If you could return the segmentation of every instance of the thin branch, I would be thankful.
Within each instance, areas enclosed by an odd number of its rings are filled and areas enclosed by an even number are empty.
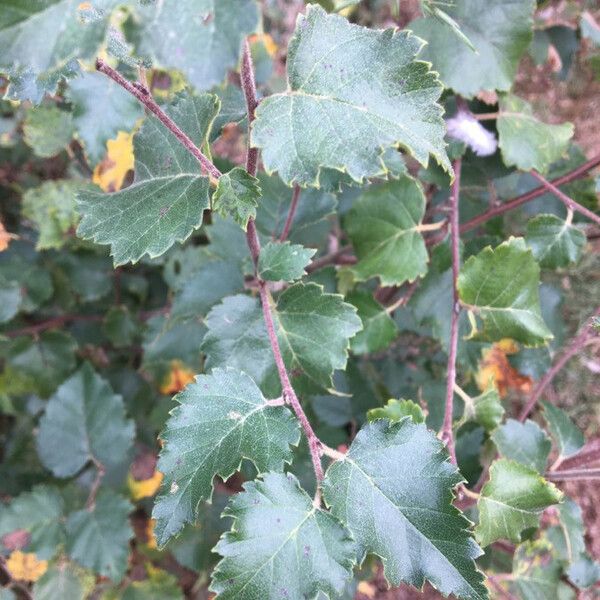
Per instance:
[[[563,458],[557,463],[557,467],[560,467],[564,470],[576,469],[600,462],[600,440],[592,440],[584,446],[575,454],[565,458]]]
[[[558,373],[572,357],[576,354],[586,345],[592,334],[591,318],[582,328],[578,335],[574,338],[564,350],[562,354],[556,362],[538,383],[523,408],[519,418],[521,422],[525,421],[541,397],[544,391]],[[594,316],[600,315],[600,307],[594,312]]]
[[[290,206],[286,220],[280,237],[280,241],[282,242],[286,240],[289,234],[296,212],[301,192],[301,188],[296,184],[293,189],[292,198]]]
[[[495,217],[499,216],[524,204],[544,194],[549,190],[543,185],[537,188],[495,207],[491,208],[485,212],[467,221],[460,226],[460,233],[463,234],[477,227]],[[600,154],[599,154],[581,165],[570,172],[555,179],[550,182],[555,186],[563,185],[582,177],[600,164]]]
[[[8,568],[6,564],[6,559],[0,555],[0,572],[6,580],[6,587],[12,588],[17,594],[26,600],[33,600],[33,596],[29,590],[25,585],[20,583],[14,579]]]
[[[307,273],[311,273],[319,269],[331,264],[335,264],[337,260],[341,257],[347,252],[351,250],[351,246],[347,245],[342,247],[335,251],[325,255],[315,260],[309,265],[305,268]]]
[[[550,471],[546,473],[545,477],[552,481],[582,480],[593,480],[600,479],[600,468],[594,468],[592,469],[578,469],[558,471]]]
[[[533,170],[530,173],[534,178],[541,182],[544,187],[558,198],[571,211],[576,211],[590,219],[600,226],[600,217],[591,211],[575,201],[565,194],[557,187],[546,179],[537,171]]]
[[[461,170],[461,160],[459,157],[454,164],[455,178],[452,185],[450,207],[451,205],[450,221],[451,235],[453,289],[453,303],[450,327],[450,337],[447,370],[447,380],[444,418],[441,435],[442,440],[446,443],[453,463],[457,465],[452,427],[453,421],[453,408],[454,390],[456,382],[456,363],[458,340],[458,330],[460,311],[460,307],[457,284],[460,265],[460,255],[459,246],[460,242],[459,223],[459,201]]]
[[[267,283],[259,277],[256,268],[260,251],[260,242],[254,220],[250,219],[247,229],[247,241],[254,264],[264,320],[282,388],[284,398],[292,407],[302,427],[307,439],[317,483],[317,489],[314,501],[315,506],[320,506],[320,484],[324,476],[321,461],[321,444],[312,427],[295,393],[285,366],[278,339],[271,307],[271,297]],[[246,39],[242,61],[242,85],[247,104],[249,126],[251,126],[257,104],[255,79],[249,45]],[[258,159],[258,150],[251,147],[249,142],[248,147],[246,165],[247,171],[251,174],[256,174]]]
[[[103,320],[104,316],[102,315],[87,315],[67,314],[51,318],[47,320],[33,325],[10,331],[2,332],[2,335],[12,338],[28,335],[37,335],[49,329],[61,327],[72,322],[98,322]]]
[[[257,91],[256,87],[253,63],[248,39],[244,39],[243,52],[241,67],[241,83],[246,102],[248,117],[248,144],[246,164],[246,169],[249,174],[255,176],[257,172],[259,149],[251,147],[251,126],[255,116],[255,112],[258,105]]]
[[[180,142],[199,162],[203,170],[216,180],[221,176],[221,172],[217,168],[202,152],[195,144],[162,109],[155,101],[152,97],[149,90],[142,84],[138,82],[132,83],[124,78],[120,73],[111,67],[100,58],[96,59],[96,69],[106,75],[131,94],[151,112]]]
[[[259,289],[264,319],[283,391],[284,398],[289,402],[299,420],[307,439],[318,486],[323,479],[323,471],[320,457],[322,444],[316,435],[294,391],[285,366],[281,352],[275,328],[271,307],[270,294],[267,287],[267,283],[261,280],[259,283]]]
[[[95,466],[96,470],[96,475],[92,484],[86,503],[86,509],[91,512],[94,508],[97,494],[99,490],[101,484],[106,472],[104,465],[94,457],[92,457],[91,462]]]
[[[321,444],[321,448],[322,454],[334,460],[344,460],[348,457],[346,456],[347,455],[324,444]]]
[[[65,314],[55,317],[53,317],[39,323],[13,330],[0,332],[3,335],[9,338],[14,338],[27,335],[37,335],[47,330],[61,327],[69,323],[78,322],[101,322],[105,317],[105,315]],[[167,314],[171,307],[167,305],[161,308],[147,311],[142,311],[137,314],[138,319],[145,322],[155,316]]]

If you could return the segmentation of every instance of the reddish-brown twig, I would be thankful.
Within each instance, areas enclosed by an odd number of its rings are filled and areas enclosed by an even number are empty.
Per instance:
[[[600,225],[600,217],[588,209],[576,202],[536,171],[531,171],[531,175],[540,182],[541,182],[543,186],[565,204],[566,207],[572,211],[578,212],[599,225]]]
[[[152,97],[149,90],[142,83],[133,83],[124,78],[120,73],[111,67],[101,59],[99,57],[96,61],[96,69],[106,75],[131,94],[151,112],[180,142],[198,161],[204,171],[217,180],[222,174],[211,161],[206,157],[196,145],[161,108]]]
[[[539,382],[535,387],[531,395],[521,411],[519,418],[521,422],[525,421],[541,397],[544,391],[558,373],[572,357],[576,354],[586,345],[592,334],[591,320],[589,319],[578,334],[563,351],[561,355],[555,363]],[[595,311],[595,316],[600,315],[600,307]]]
[[[280,237],[280,241],[282,242],[286,240],[289,234],[296,212],[301,192],[301,188],[296,184],[293,189],[292,198],[290,206],[286,220]]]
[[[475,228],[493,218],[499,216],[524,204],[548,192],[547,186],[543,185],[537,188],[492,208],[462,224],[460,228],[461,235]],[[561,186],[577,179],[585,175],[600,164],[600,156],[599,154],[568,173],[550,181],[553,186]]]
[[[453,430],[453,402],[456,379],[456,363],[458,340],[458,328],[460,313],[460,308],[457,284],[460,266],[460,257],[459,246],[460,242],[459,223],[459,204],[461,169],[461,160],[459,157],[454,164],[455,178],[452,185],[450,206],[451,206],[450,220],[452,260],[453,288],[453,304],[451,317],[449,347],[447,369],[447,382],[444,418],[441,435],[442,440],[446,443],[453,463],[456,464]]]
[[[283,392],[284,399],[291,405],[301,425],[307,439],[317,482],[317,491],[315,497],[315,504],[320,505],[320,489],[319,485],[323,478],[323,472],[321,460],[321,449],[322,445],[315,433],[296,395],[290,380],[282,355],[277,335],[271,307],[271,297],[267,283],[256,274],[264,319],[270,343]],[[249,127],[253,122],[255,109],[257,105],[255,79],[249,45],[246,41],[244,45],[242,64],[242,85],[247,104]],[[256,268],[260,252],[260,242],[254,221],[250,219],[247,229],[247,242]],[[246,165],[249,173],[255,174],[258,160],[258,153],[249,144]]]

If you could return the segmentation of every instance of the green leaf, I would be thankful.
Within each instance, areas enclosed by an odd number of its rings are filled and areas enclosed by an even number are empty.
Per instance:
[[[520,463],[541,473],[545,472],[548,458],[551,448],[551,441],[545,433],[535,422],[528,420],[523,423],[513,419],[508,419],[506,423],[497,429],[491,437],[502,456]]]
[[[178,533],[186,522],[193,522],[198,516],[198,505],[205,500],[210,500],[212,493],[212,480],[216,474],[227,480],[237,469],[244,458],[253,462],[259,472],[282,470],[285,462],[291,462],[292,456],[290,445],[297,445],[299,438],[298,423],[286,407],[269,405],[257,386],[248,375],[239,371],[216,369],[208,375],[198,375],[197,380],[174,398],[180,404],[174,409],[162,435],[164,443],[157,468],[165,475],[152,515],[156,520],[155,534],[160,545],[164,545],[170,537]]]
[[[345,369],[350,339],[362,326],[354,307],[344,302],[341,295],[324,293],[322,286],[312,283],[306,284],[298,283],[289,287],[279,296],[274,312],[278,336],[284,361],[289,371],[297,373],[294,382],[312,390],[331,387],[334,369]],[[242,295],[227,298],[211,310],[206,320],[208,329],[202,348],[207,355],[206,368],[229,366],[247,372],[264,392],[275,395],[280,391],[277,373],[259,301]]]
[[[454,594],[460,598],[480,599],[488,598],[482,575],[476,568],[474,561],[482,552],[468,533],[469,521],[452,505],[453,489],[463,479],[451,463],[441,443],[423,424],[417,425],[407,418],[391,425],[385,420],[379,420],[365,426],[357,435],[344,459],[334,462],[327,471],[323,486],[324,497],[331,510],[349,529],[357,543],[359,563],[363,561],[368,552],[383,558],[385,576],[393,587],[405,582],[419,588],[428,580],[443,594]]]
[[[567,573],[570,580],[579,588],[590,588],[600,581],[600,563],[594,560],[589,555],[585,554],[569,566]]]
[[[259,300],[242,294],[224,298],[220,304],[215,305],[206,317],[207,332],[202,343],[202,350],[206,355],[206,370],[218,367],[230,367],[247,373],[265,394],[274,398],[281,391],[277,372]]]
[[[152,571],[150,579],[142,581],[134,581],[127,587],[122,597],[122,600],[183,600],[184,596],[181,588],[178,584],[177,578],[164,571]]]
[[[559,600],[564,597],[559,593],[560,587],[561,567],[554,554],[553,549],[547,542],[540,540],[526,542],[518,546],[513,557],[512,590],[517,593],[519,598],[526,600],[542,599],[547,600]]]
[[[410,23],[410,29],[428,42],[421,57],[433,63],[433,68],[438,71],[443,82],[457,93],[470,98],[482,90],[492,90],[507,91],[511,88],[516,75],[519,61],[532,39],[534,0],[511,2],[504,0],[463,0],[455,3],[444,3],[444,12],[458,24],[462,33],[471,41],[477,52],[475,53],[440,20],[427,18],[418,19]]]
[[[76,367],[75,352],[78,346],[70,335],[59,331],[48,331],[42,333],[37,340],[27,336],[16,338],[11,342],[6,357],[6,371],[9,381],[13,377],[26,380],[28,389],[36,392],[43,397],[48,397],[64,379]]]
[[[33,590],[35,600],[55,600],[59,598],[71,600],[85,600],[87,589],[81,573],[71,565],[67,564],[59,564],[50,568],[35,584]]]
[[[105,466],[116,465],[124,461],[133,441],[134,433],[134,423],[126,418],[122,397],[114,394],[108,382],[94,372],[89,364],[85,363],[81,369],[64,382],[48,402],[44,415],[40,420],[37,442],[38,453],[43,464],[58,477],[71,477],[80,471],[86,464],[95,459]]]
[[[356,290],[347,295],[348,302],[357,308],[359,316],[362,322],[362,329],[351,340],[351,351],[356,354],[365,354],[377,352],[388,348],[398,334],[398,329],[394,321],[386,311],[377,301],[369,291]]]
[[[37,156],[44,157],[52,157],[62,151],[70,142],[74,131],[71,113],[61,110],[55,105],[35,107],[28,111],[23,126],[24,140],[34,151]]]
[[[30,99],[36,103],[41,101],[45,92],[53,93],[63,76],[74,76],[79,70],[75,59],[91,58],[97,51],[105,38],[108,12],[104,12],[115,4],[114,0],[94,0],[95,8],[102,12],[99,19],[85,19],[78,0],[48,0],[29,3],[25,6],[12,0],[1,0],[0,5],[0,46],[3,50],[0,59],[0,69],[7,67],[11,77],[10,98],[23,100]]]
[[[542,402],[544,409],[544,416],[551,434],[558,446],[561,457],[567,457],[577,453],[583,447],[585,440],[582,431],[578,428],[564,411],[547,402]]]
[[[0,323],[4,323],[10,321],[19,311],[21,303],[21,289],[17,281],[7,281],[4,277],[0,276]]]
[[[310,263],[311,257],[315,254],[316,250],[312,249],[308,249],[298,244],[291,244],[288,242],[268,242],[261,250],[259,257],[258,270],[258,274],[263,280],[270,281],[283,281],[290,282],[300,278],[306,274],[305,268]]]
[[[67,552],[71,558],[83,566],[91,569],[95,572],[119,582],[123,577],[128,565],[129,541],[133,534],[128,518],[133,507],[126,499],[110,490],[101,489],[91,510],[83,509],[70,514],[66,522],[67,538]]]
[[[6,535],[19,530],[27,532],[28,536],[28,541],[22,550],[26,552],[34,552],[40,559],[47,560],[53,558],[59,548],[64,542],[65,535],[62,521],[64,516],[64,501],[58,490],[54,487],[43,485],[37,485],[29,492],[25,492],[13,499],[11,503],[0,510],[0,539],[3,543],[3,547],[7,549],[4,543]]]
[[[587,240],[585,234],[575,226],[554,215],[548,214],[542,214],[530,219],[527,224],[526,240],[527,244],[532,250],[534,257],[542,267],[551,269],[562,268],[578,262],[582,255]]]
[[[134,138],[135,180],[130,187],[112,194],[97,192],[81,192],[78,196],[79,209],[83,216],[77,232],[82,237],[103,244],[110,244],[115,265],[138,261],[145,254],[151,257],[160,256],[177,241],[183,241],[202,224],[204,210],[209,207],[209,178],[202,175],[197,161],[163,125],[149,117]],[[199,147],[204,143],[219,106],[218,97],[210,95],[197,96],[186,95],[165,111]]]
[[[420,184],[408,176],[403,178],[370,188],[360,196],[344,219],[344,226],[352,242],[358,261],[352,268],[355,278],[360,281],[379,276],[383,286],[398,285],[425,275],[427,271],[428,254],[420,230],[425,209],[425,198]]]
[[[493,249],[488,246],[478,254],[469,258],[462,268],[458,278],[458,288],[461,302],[473,313],[483,320],[483,331],[473,331],[472,336],[482,340],[495,341],[505,338],[511,338],[528,346],[539,345],[552,338],[552,334],[542,318],[539,295],[539,267],[522,238],[512,238]]]
[[[338,597],[351,575],[355,557],[354,545],[348,531],[330,514],[314,506],[312,500],[300,486],[294,475],[267,473],[263,479],[244,484],[244,492],[233,497],[224,515],[235,518],[231,532],[225,534],[214,550],[223,557],[213,574],[211,589],[223,600],[252,600],[258,598],[317,598],[320,592],[327,598]]]
[[[256,225],[258,230],[267,237],[280,238],[288,215],[293,193],[291,189],[284,184],[279,177],[261,172],[258,177],[263,195],[257,211]],[[322,190],[312,189],[302,190],[300,198],[295,211],[289,235],[290,241],[307,245],[312,243],[311,233],[326,224],[324,221],[327,217],[335,212],[337,201],[335,195]],[[317,239],[319,244],[322,238]]]
[[[230,498],[230,494],[226,491],[215,489],[210,503],[206,502],[198,504],[198,516],[196,526],[187,524],[177,538],[172,538],[166,546],[165,551],[171,553],[180,565],[198,573],[208,575],[219,558],[212,551],[221,536],[230,526],[229,520],[222,518],[222,514]]]
[[[33,247],[22,240],[13,240],[8,249],[0,253],[0,276],[9,282],[15,282],[19,285],[21,298],[19,310],[30,313],[37,309],[53,295],[53,285],[49,272],[40,265],[39,256],[35,254]]]
[[[345,171],[356,181],[385,174],[382,154],[387,147],[402,145],[425,167],[431,153],[447,170],[451,170],[443,140],[444,132],[441,107],[436,103],[442,91],[442,86],[427,64],[414,59],[423,42],[406,31],[372,30],[351,24],[341,16],[328,14],[319,6],[309,5],[304,16],[299,16],[295,33],[288,47],[288,91],[266,97],[259,106],[252,130],[252,146],[260,147],[267,172],[276,171],[286,183],[319,186],[320,170],[326,168]]]
[[[120,348],[131,346],[139,328],[126,306],[114,306],[109,309],[104,318],[103,323],[103,332],[115,347]]]
[[[486,546],[499,539],[505,539],[517,543],[521,541],[521,532],[526,529],[539,527],[539,514],[549,506],[559,503],[562,499],[562,494],[553,484],[548,482],[533,469],[512,460],[498,459],[490,467],[490,478],[483,488],[478,502],[479,522],[474,533],[482,546]]]
[[[166,0],[153,6],[141,15],[145,26],[142,36],[141,53],[155,57],[160,64],[180,70],[194,87],[201,91],[209,89],[225,79],[227,71],[236,67],[240,58],[242,41],[247,35],[256,31],[259,21],[258,8],[254,0],[197,0],[192,3],[182,3],[178,0]]]
[[[390,399],[384,407],[377,408],[369,410],[367,414],[369,423],[381,419],[387,419],[393,423],[397,422],[408,416],[416,424],[425,423],[425,416],[420,406],[411,400],[400,399],[402,400]]]
[[[256,217],[256,210],[261,194],[258,179],[241,167],[236,167],[219,178],[217,187],[213,195],[212,202],[213,210],[224,217],[231,216],[245,231],[249,220]]]
[[[563,534],[567,552],[564,558],[570,563],[574,562],[580,556],[585,552],[586,548],[584,536],[585,532],[585,528],[582,511],[579,505],[570,498],[566,498],[564,502],[558,508],[560,524],[560,528]]]
[[[226,296],[243,291],[244,285],[244,279],[239,264],[231,260],[214,260],[206,263],[184,281],[183,286],[177,292],[174,298],[171,316],[176,319],[182,318],[201,317],[207,314],[212,306]]]
[[[23,215],[34,223],[39,232],[39,236],[36,245],[36,250],[57,249],[62,248],[68,239],[69,234],[77,225],[79,219],[76,209],[76,195],[78,191],[93,188],[89,184],[74,180],[60,180],[56,181],[46,181],[41,186],[27,190],[23,196],[22,205]]]
[[[499,395],[495,387],[492,387],[473,399],[474,413],[474,420],[485,428],[488,432],[494,430],[501,422],[505,412]]]
[[[308,381],[317,386],[326,388],[331,386],[333,372],[337,369],[345,369],[348,356],[349,341],[362,327],[360,318],[356,315],[356,307],[344,302],[342,295],[325,293],[322,287],[313,283],[297,283],[286,289],[278,298],[275,315],[278,325],[278,334],[285,363],[290,371],[301,370]]]
[[[73,111],[73,123],[77,131],[78,136],[82,141],[87,155],[93,165],[99,162],[106,153],[106,142],[115,137],[119,131],[131,131],[134,127],[137,120],[143,116],[143,111],[138,101],[118,85],[101,73],[90,72],[72,81],[68,89],[68,96],[74,106]]]
[[[523,171],[537,170],[543,173],[547,172],[551,164],[555,162],[566,154],[568,146],[574,132],[574,127],[570,122],[559,125],[548,125],[535,118],[532,108],[527,102],[516,96],[508,95],[500,100],[500,115],[497,121],[497,127],[499,135],[499,144],[504,162],[508,166],[514,166]]]

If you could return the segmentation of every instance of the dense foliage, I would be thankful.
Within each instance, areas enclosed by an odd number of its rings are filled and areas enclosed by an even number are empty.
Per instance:
[[[0,599],[172,599],[205,597],[209,590],[224,600],[349,598],[375,592],[368,582],[381,570],[390,586],[430,584],[443,594],[476,600],[492,597],[568,599],[600,581],[600,567],[586,551],[582,510],[564,491],[563,481],[597,476],[598,446],[590,447],[568,413],[546,396],[547,386],[571,357],[599,339],[592,312],[569,341],[561,315],[561,290],[552,282],[589,252],[588,237],[600,223],[594,171],[600,157],[585,160],[570,123],[545,123],[513,87],[520,61],[559,52],[563,66],[573,59],[579,38],[592,49],[600,44],[600,31],[592,15],[575,5],[579,29],[546,25],[534,0],[422,0],[419,17],[397,29],[397,1],[323,0],[315,3],[238,0],[0,0],[0,71],[2,78],[0,149],[0,432],[2,439],[0,531]]]

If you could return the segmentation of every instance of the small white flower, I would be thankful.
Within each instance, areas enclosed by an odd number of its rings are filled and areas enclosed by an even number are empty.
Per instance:
[[[478,120],[474,118],[470,112],[463,111],[459,111],[455,116],[447,121],[447,131],[450,136],[467,144],[477,156],[488,156],[494,154],[497,148],[497,141],[495,135],[483,127]]]

